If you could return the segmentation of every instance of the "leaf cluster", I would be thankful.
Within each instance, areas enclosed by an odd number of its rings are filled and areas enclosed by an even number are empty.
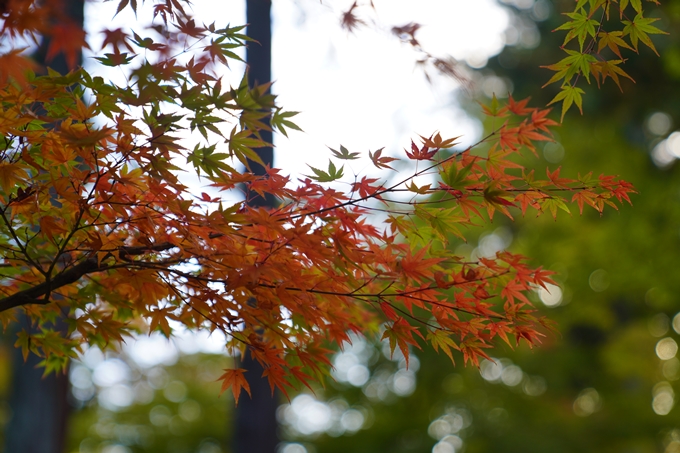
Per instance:
[[[649,35],[666,33],[652,24],[660,19],[644,17],[642,0],[578,0],[573,12],[564,14],[570,19],[553,31],[567,31],[561,48],[568,55],[556,63],[544,67],[555,72],[544,86],[559,82],[561,86],[560,91],[549,104],[562,103],[561,115],[562,119],[572,105],[576,105],[582,113],[582,97],[586,92],[577,85],[583,77],[589,85],[591,74],[599,86],[609,77],[623,92],[620,77],[635,81],[621,66],[627,61],[622,54],[623,49],[638,53],[640,42],[659,55]],[[566,46],[577,42],[577,49],[570,49]],[[647,0],[659,5],[658,0]]]

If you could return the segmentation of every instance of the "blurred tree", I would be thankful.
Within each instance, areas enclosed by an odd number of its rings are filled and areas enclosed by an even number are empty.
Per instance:
[[[240,361],[238,366],[248,371],[246,375],[251,392],[251,397],[243,399],[235,411],[235,422],[233,426],[233,452],[238,453],[258,452],[265,453],[274,453],[279,440],[277,432],[276,411],[278,404],[278,395],[273,393],[264,374],[265,370],[259,362],[247,351]],[[246,0],[246,34],[255,42],[250,42],[246,49],[246,59],[249,87],[271,83],[271,47],[271,0]],[[266,146],[255,149],[262,164],[249,160],[248,164],[255,175],[266,177],[266,167],[274,168],[273,146]],[[255,192],[248,192],[245,197],[250,205],[256,207],[274,208],[277,200],[269,193],[261,196]],[[273,135],[271,129],[261,131],[261,139],[268,144],[273,143]],[[269,118],[264,118],[264,124],[270,126]]]

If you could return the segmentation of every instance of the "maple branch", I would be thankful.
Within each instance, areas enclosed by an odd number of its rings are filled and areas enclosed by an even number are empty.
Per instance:
[[[378,197],[386,193],[393,192],[401,185],[417,177],[452,160],[453,160],[485,142],[498,133],[503,127],[499,127],[463,151],[455,153],[441,161],[434,163],[423,169],[415,172],[415,173],[387,188],[382,189],[360,198],[347,201],[336,205],[310,212],[304,212],[290,216],[281,220],[293,220],[302,217],[315,215],[352,205],[356,205],[357,203]],[[440,147],[437,151],[441,151]]]
[[[165,242],[160,244],[148,246],[118,247],[119,257],[127,262],[111,265],[103,265],[100,263],[108,258],[115,256],[110,252],[108,253],[100,260],[93,256],[41,283],[28,289],[17,292],[0,300],[0,312],[19,306],[24,305],[38,304],[43,305],[50,303],[49,298],[41,298],[49,294],[53,291],[64,286],[77,282],[84,276],[88,274],[114,269],[130,267],[130,264],[142,264],[126,258],[128,256],[138,256],[153,251],[157,252],[164,251],[177,247],[174,243]]]
[[[6,215],[6,210],[8,206],[0,210],[0,216],[7,227],[9,232],[24,256],[26,261],[41,273],[44,275],[45,273],[44,269],[30,256],[26,247],[21,241],[17,235],[14,228],[9,220]]]
[[[50,299],[40,299],[40,298],[59,288],[76,282],[82,278],[85,274],[107,270],[118,266],[101,265],[95,256],[83,261],[77,265],[57,275],[53,278],[40,284],[13,294],[0,300],[0,312],[22,305],[39,304],[44,305],[49,303]]]
[[[126,258],[129,256],[137,256],[146,254],[149,252],[161,252],[169,250],[173,248],[178,248],[178,246],[172,243],[168,242],[164,242],[159,244],[145,246],[127,246],[119,247],[116,249],[119,253],[120,259],[125,260],[130,260]]]

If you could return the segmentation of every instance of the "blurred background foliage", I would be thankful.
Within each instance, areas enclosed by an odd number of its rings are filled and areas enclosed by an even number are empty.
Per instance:
[[[624,94],[609,80],[601,89],[587,85],[583,116],[572,110],[555,133],[556,142],[545,144],[538,159],[528,154],[525,163],[540,172],[560,166],[566,178],[582,172],[617,174],[633,183],[639,192],[633,199],[634,206],[598,215],[593,211],[561,213],[556,223],[550,216],[519,218],[512,222],[498,217],[490,230],[470,229],[467,243],[451,241],[463,256],[485,256],[506,248],[558,272],[558,287],[535,294],[536,307],[558,323],[559,335],[548,334],[539,349],[499,347],[494,353],[495,362],[484,361],[480,369],[463,366],[461,357],[454,368],[446,357],[429,350],[414,350],[409,369],[398,352],[392,358],[382,343],[359,338],[334,356],[334,379],[314,393],[293,394],[278,410],[282,436],[281,453],[390,452],[477,453],[602,452],[633,453],[680,453],[680,409],[676,407],[680,364],[676,356],[680,329],[680,274],[678,270],[680,243],[680,131],[680,38],[680,1],[672,0],[650,10],[647,16],[662,18],[658,25],[672,34],[653,38],[661,58],[645,48],[629,58],[624,68],[637,82],[623,81]],[[71,368],[73,410],[67,451],[76,453],[185,452],[213,453],[229,451],[231,407],[227,393],[218,398],[219,386],[214,382],[231,359],[214,353],[181,354],[165,363],[144,366],[120,356],[90,351]],[[510,91],[516,100],[532,95],[532,105],[545,105],[555,94],[559,86],[541,87],[552,74],[539,66],[553,64],[564,34],[550,32],[562,23],[561,13],[574,6],[572,0],[503,0],[514,16],[503,52],[471,72],[477,95],[503,97]],[[0,425],[8,421],[8,352],[6,343],[0,351]],[[467,96],[456,100],[483,121],[478,105]]]

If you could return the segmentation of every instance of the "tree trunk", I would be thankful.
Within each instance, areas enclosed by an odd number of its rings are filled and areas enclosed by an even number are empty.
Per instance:
[[[5,434],[5,453],[62,453],[64,449],[69,406],[67,399],[69,387],[68,374],[42,376],[44,369],[36,367],[42,359],[31,353],[25,363],[20,349],[14,347],[11,354],[12,370],[11,392],[9,402],[12,412],[12,417],[6,427]],[[22,316],[21,327],[27,330],[31,328],[26,317]]]
[[[36,366],[42,359],[32,354],[24,361],[21,351],[15,348],[11,355],[12,379],[9,402],[12,412],[12,417],[6,426],[5,435],[5,453],[62,453],[65,447],[67,420],[70,410],[68,402],[69,382],[68,373],[56,375],[52,374],[43,378],[43,368]],[[68,73],[70,69],[63,54],[58,55],[48,63],[45,59],[50,39],[45,38],[34,55],[38,64],[49,67],[63,74]],[[69,0],[64,3],[64,13],[77,25],[84,26],[84,0]],[[29,331],[31,327],[26,317],[19,315],[21,327]],[[55,328],[66,334],[66,323],[57,321]],[[82,55],[79,55],[77,65],[82,64]]]
[[[278,441],[276,417],[277,401],[276,395],[272,395],[267,379],[262,377],[263,370],[259,363],[248,354],[241,359],[240,367],[249,371],[245,374],[251,388],[252,398],[244,395],[240,400],[236,412],[233,440],[234,453],[275,453]],[[271,0],[247,0],[247,35],[258,42],[249,44],[246,53],[246,62],[248,66],[248,78],[249,86],[267,83],[271,80]],[[247,193],[248,205],[260,207],[275,207],[274,198],[263,198],[254,193]],[[266,165],[273,166],[273,148],[267,147],[257,149],[257,153]],[[249,162],[250,168],[256,175],[265,175],[265,168],[254,162]],[[272,131],[261,131],[261,136],[264,141],[272,143]]]

